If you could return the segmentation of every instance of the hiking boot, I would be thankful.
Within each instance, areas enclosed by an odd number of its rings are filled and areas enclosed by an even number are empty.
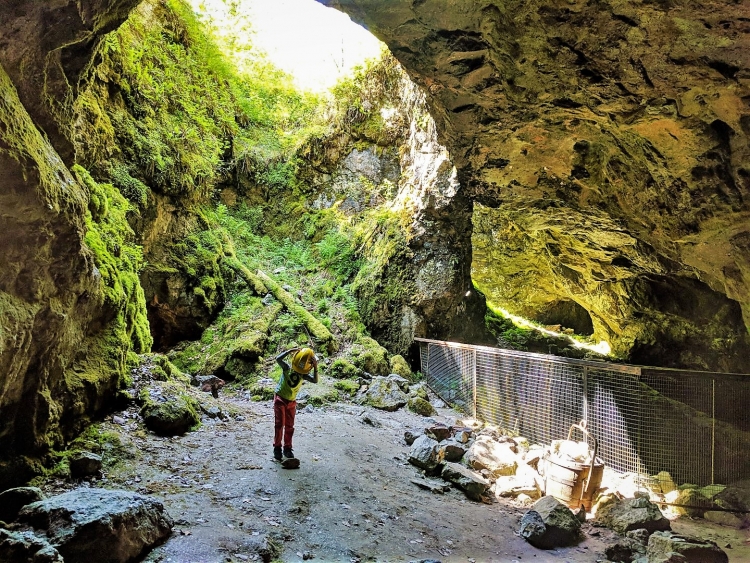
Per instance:
[[[273,450],[273,455],[276,460],[281,461],[282,459],[282,449],[279,445],[279,447],[274,447]]]
[[[284,447],[283,452],[284,457],[289,458],[293,458],[295,457],[293,451],[291,447]]]

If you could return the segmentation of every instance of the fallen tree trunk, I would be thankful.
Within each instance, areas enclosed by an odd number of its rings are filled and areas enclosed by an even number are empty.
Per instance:
[[[275,281],[259,269],[257,276],[262,282],[281,303],[304,324],[307,329],[314,339],[319,343],[327,346],[330,354],[336,349],[334,338],[330,332],[322,323],[303,307],[298,303],[294,296],[285,290]]]
[[[240,276],[244,279],[246,283],[250,286],[257,295],[264,295],[269,292],[267,288],[258,276],[255,275],[234,256],[226,255],[225,260],[226,264]]]

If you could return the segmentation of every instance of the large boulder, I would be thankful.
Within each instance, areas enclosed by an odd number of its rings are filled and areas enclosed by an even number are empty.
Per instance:
[[[454,484],[466,494],[470,498],[474,500],[480,500],[485,493],[490,487],[491,483],[479,474],[458,463],[449,462],[445,464],[441,474],[442,478]]]
[[[608,561],[619,563],[632,563],[645,556],[649,535],[647,530],[641,529],[627,532],[626,537],[621,539],[616,543],[607,547],[604,552]]]
[[[651,503],[647,496],[637,496],[639,497],[620,500],[615,500],[603,506],[598,510],[596,519],[599,525],[612,529],[622,534],[628,531],[643,528],[650,532],[671,530],[671,526],[656,504]]]
[[[443,461],[444,455],[444,450],[437,441],[426,435],[421,435],[413,442],[408,457],[408,461],[416,466],[429,471],[434,470]]]
[[[379,409],[387,411],[395,411],[406,405],[408,398],[406,394],[400,389],[399,382],[394,378],[377,376],[373,378],[367,390],[359,401]]]
[[[678,535],[671,532],[654,532],[648,540],[647,554],[649,563],[669,563],[678,561],[680,563],[729,563],[728,555],[712,541]]]
[[[413,412],[422,416],[427,417],[433,416],[436,412],[434,408],[430,402],[420,397],[410,397],[408,400],[408,409]]]
[[[487,436],[479,436],[466,453],[466,462],[468,466],[474,469],[481,470],[485,469],[489,471],[496,477],[515,474],[518,466],[518,458],[513,448],[513,444],[508,442],[500,443]]]
[[[19,487],[3,491],[0,495],[0,521],[11,522],[15,520],[21,508],[29,504],[42,500],[46,498],[42,491],[36,487]]]
[[[49,542],[63,557],[66,563],[128,563],[163,541],[170,535],[173,523],[161,503],[149,497],[126,491],[98,489],[79,489],[25,506],[19,514],[19,521],[28,524],[37,530],[45,532]]]
[[[0,561],[10,563],[63,563],[63,559],[59,552],[44,539],[29,531],[21,531],[17,532],[6,530],[0,527]]]
[[[573,544],[579,539],[581,523],[570,510],[569,508],[551,496],[545,496],[537,501],[527,513],[521,518],[520,535],[532,545],[542,549],[551,549]]]
[[[166,384],[150,389],[144,389],[141,394],[141,399],[143,403],[140,413],[147,427],[155,433],[166,436],[170,436],[183,434],[200,422],[200,409],[198,401],[185,392],[178,389],[173,385]]]

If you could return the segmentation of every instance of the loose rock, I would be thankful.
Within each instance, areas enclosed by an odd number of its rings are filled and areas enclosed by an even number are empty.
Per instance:
[[[442,494],[451,487],[449,485],[443,482],[428,479],[414,478],[409,481],[414,484],[423,489],[429,490],[434,493]]]
[[[160,502],[148,497],[131,492],[100,489],[79,489],[25,506],[19,513],[19,521],[27,523],[38,530],[44,530],[49,542],[63,557],[66,563],[88,563],[95,561],[102,563],[128,563],[168,537],[171,532],[172,522]],[[106,545],[106,551],[101,550]]]
[[[736,513],[721,511],[708,511],[703,514],[703,518],[714,523],[739,529],[744,528],[750,521],[740,513]]]
[[[518,466],[518,458],[508,443],[500,443],[486,436],[481,436],[474,442],[466,453],[466,461],[469,466],[478,470],[487,469],[496,477],[504,475],[514,475]]]
[[[441,474],[442,478],[454,484],[466,494],[466,496],[474,500],[480,500],[490,486],[490,482],[477,473],[460,464],[454,463],[446,463]]]
[[[671,526],[658,507],[645,496],[613,501],[599,508],[596,519],[599,524],[624,534],[628,531],[643,528],[650,532],[670,530]]]
[[[520,535],[531,544],[542,549],[550,549],[570,545],[579,539],[580,533],[580,523],[569,509],[552,496],[545,496],[536,502],[521,520]]]
[[[412,430],[408,430],[404,432],[404,440],[407,445],[411,446],[418,437],[422,435],[420,432],[410,431]]]
[[[683,563],[728,563],[728,555],[712,541],[693,538],[678,535],[671,532],[654,532],[649,539],[647,553],[649,563],[666,563],[676,561]],[[682,555],[682,559],[675,559],[674,554]]]
[[[451,429],[444,424],[438,423],[439,424],[434,424],[425,429],[425,434],[433,438],[439,442],[445,440],[451,436]]]
[[[359,400],[364,403],[385,411],[395,411],[407,404],[408,396],[402,391],[397,382],[390,377],[375,376],[372,380],[367,390]]]
[[[444,451],[437,441],[426,435],[421,435],[412,444],[409,454],[408,461],[416,466],[429,471],[434,470],[443,460]]]
[[[0,561],[11,563],[63,563],[63,559],[59,552],[46,541],[46,539],[37,536],[33,533],[28,531],[14,532],[0,528]]]
[[[83,451],[76,452],[70,456],[69,461],[71,476],[78,478],[96,474],[102,469],[102,457],[91,452]]]
[[[466,451],[466,449],[463,444],[461,444],[453,440],[448,440],[441,444],[444,450],[444,459],[449,462],[456,462],[460,461],[463,457]]]

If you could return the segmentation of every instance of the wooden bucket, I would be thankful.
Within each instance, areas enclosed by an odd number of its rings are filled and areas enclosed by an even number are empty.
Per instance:
[[[594,494],[601,485],[604,468],[604,462],[598,457],[598,441],[586,430],[585,420],[578,425],[572,425],[568,435],[569,440],[574,428],[581,430],[586,436],[594,441],[594,451],[590,465],[570,461],[566,461],[549,454],[545,455],[545,490],[547,495],[551,495],[572,509],[579,509],[582,505],[587,512],[591,511]]]

